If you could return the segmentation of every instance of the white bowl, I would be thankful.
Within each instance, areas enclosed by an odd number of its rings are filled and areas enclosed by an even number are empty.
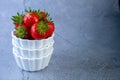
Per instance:
[[[54,48],[52,46],[44,48],[39,50],[40,49],[32,50],[28,50],[20,48],[14,46],[13,48],[13,52],[16,53],[18,53],[21,57],[28,58],[39,58],[47,55],[52,53]]]
[[[52,53],[47,55],[48,56],[46,56],[39,58],[24,58],[20,56],[15,53],[13,53],[15,59],[18,66],[22,69],[28,71],[37,71],[43,69],[48,66],[50,59],[52,55]]]
[[[39,58],[44,56],[48,56],[47,55],[52,53],[54,48],[52,47],[54,46],[46,46],[45,48],[37,49],[23,49],[25,48],[17,47],[14,43],[13,46],[14,44],[13,49],[13,53],[18,53],[16,54],[25,58]],[[53,43],[52,42],[52,44],[53,44]]]
[[[13,30],[12,33],[12,41],[18,46],[22,48],[29,49],[38,49],[43,48],[52,44],[50,43],[55,41],[53,39],[54,35],[54,34],[50,37],[46,39],[38,40],[30,40],[18,38],[13,34]]]

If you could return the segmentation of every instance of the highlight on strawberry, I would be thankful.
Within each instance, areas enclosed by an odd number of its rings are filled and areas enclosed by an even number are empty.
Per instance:
[[[32,40],[36,40],[45,39],[51,36],[52,36],[53,33],[55,28],[54,24],[52,20],[52,18],[50,18],[50,14],[47,13],[49,12],[38,10],[33,10],[29,8],[30,9],[27,9],[25,10],[25,14],[16,13],[18,14],[14,16],[11,17],[13,18],[11,18],[15,27],[13,28],[15,28],[14,33],[15,36],[19,38]]]

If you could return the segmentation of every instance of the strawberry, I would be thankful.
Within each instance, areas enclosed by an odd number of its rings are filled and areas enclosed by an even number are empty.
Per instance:
[[[17,13],[17,15],[16,16],[12,16],[12,18],[11,18],[15,26],[16,29],[19,25],[25,24],[23,22],[24,15],[22,14]]]
[[[29,9],[27,10],[26,8],[25,12],[27,13],[24,17],[24,23],[28,26],[30,27],[31,26],[35,23],[39,21],[44,20],[47,16],[46,12],[38,10],[33,10]]]
[[[42,11],[39,13],[43,16],[40,18],[45,19],[47,16],[46,12]]]
[[[15,34],[18,38],[29,39],[30,37],[30,31],[28,27],[27,29],[25,25],[20,25],[16,28],[15,29]]]
[[[49,13],[45,11],[44,10],[44,14],[46,14],[45,18],[42,20],[46,22],[46,23],[50,23],[48,22],[52,23],[53,23],[53,22],[52,18],[51,18]]]
[[[54,23],[50,22],[47,23],[49,29],[46,31],[46,38],[50,37],[50,35],[51,37],[53,33],[55,28],[54,25]]]
[[[51,22],[45,23],[47,22],[42,21],[37,23],[36,23],[32,26],[31,31],[31,36],[35,39],[44,39],[49,37],[52,36],[52,35],[54,31],[54,24]]]
[[[39,21],[39,18],[37,14],[33,13],[27,13],[24,17],[24,22],[26,26],[30,27],[35,23]]]
[[[45,13],[40,11],[41,10],[33,10],[29,9],[27,10],[26,8],[25,12],[27,13],[24,17],[24,21],[25,25],[29,26],[30,27],[35,23],[36,23],[46,17]]]
[[[44,18],[44,20],[47,24],[49,28],[46,32],[46,38],[50,37],[50,35],[51,37],[53,33],[55,28],[54,25],[52,18],[50,18],[50,13],[49,15],[46,11],[47,16],[45,20]]]
[[[41,21],[41,22],[36,23],[32,26],[31,31],[31,36],[35,39],[42,39],[46,38],[46,31],[48,30],[48,26],[45,22]]]

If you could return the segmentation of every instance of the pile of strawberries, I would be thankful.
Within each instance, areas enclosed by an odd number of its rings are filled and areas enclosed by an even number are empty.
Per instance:
[[[50,15],[45,11],[35,10],[27,9],[29,10],[25,10],[25,14],[23,14],[17,13],[17,14],[16,16],[12,16],[12,18],[11,18],[13,22],[13,23],[15,26],[14,35],[19,38],[32,40],[36,40],[45,39],[51,36],[52,36],[52,35],[54,31],[54,24],[51,18],[50,19]]]

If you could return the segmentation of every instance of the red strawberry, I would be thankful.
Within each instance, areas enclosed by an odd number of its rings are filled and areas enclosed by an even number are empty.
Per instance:
[[[35,23],[36,23],[44,18],[46,18],[46,16],[45,12],[38,10],[33,10],[29,9],[24,11],[27,13],[24,17],[24,21],[25,25],[29,26],[30,27]]]
[[[49,22],[47,24],[49,29],[46,31],[46,38],[50,37],[50,35],[51,37],[54,31],[54,27],[55,29],[54,24],[55,23]]]
[[[43,11],[42,11],[38,13],[40,19],[45,19],[47,16],[47,14]]]
[[[52,36],[52,35],[54,31],[54,24],[51,22],[45,23],[47,22],[40,21],[42,22],[36,23],[34,24],[31,29],[31,36],[35,39],[44,39],[49,37]]]
[[[27,13],[24,17],[24,22],[26,26],[30,27],[35,23],[39,21],[39,18],[37,14],[33,13]]]
[[[41,11],[41,13],[43,16],[43,18],[46,18],[46,13],[43,11]]]
[[[31,34],[34,39],[42,39],[46,38],[46,31],[48,30],[48,26],[45,22],[41,21],[41,22],[36,23],[32,26],[31,30]]]
[[[25,39],[29,39],[30,37],[30,32],[29,28],[25,28],[27,27],[23,25],[21,25],[16,28],[15,29],[15,35],[19,38]]]

